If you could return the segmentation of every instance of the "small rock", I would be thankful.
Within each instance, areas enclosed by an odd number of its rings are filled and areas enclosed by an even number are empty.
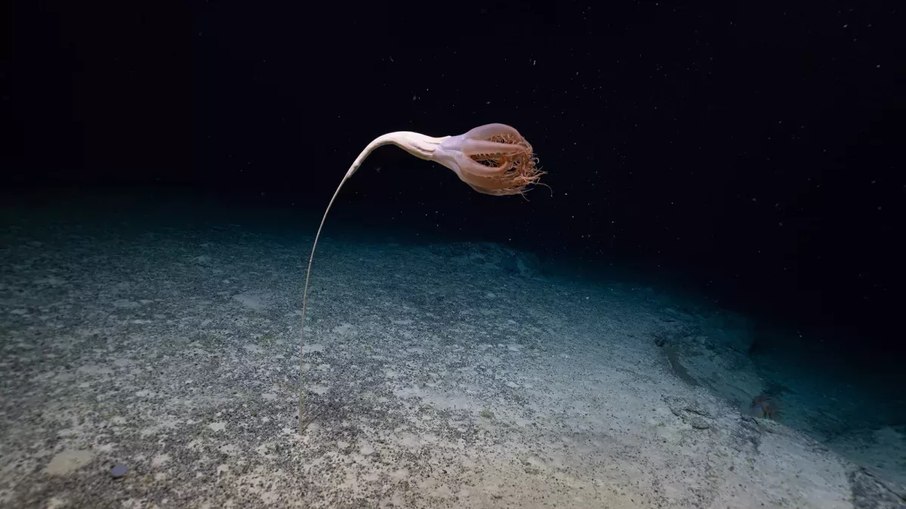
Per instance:
[[[695,429],[704,430],[710,427],[709,421],[700,415],[686,414],[683,418],[684,421]]]
[[[111,472],[111,476],[116,479],[121,478],[126,475],[128,469],[126,465],[120,463],[112,467]]]
[[[655,345],[659,347],[663,347],[666,343],[667,339],[664,335],[660,334],[656,334],[655,333],[654,338]]]

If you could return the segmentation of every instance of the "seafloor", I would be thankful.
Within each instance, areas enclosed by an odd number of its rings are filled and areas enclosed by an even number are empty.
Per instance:
[[[305,334],[305,432],[297,433],[301,286],[312,235],[307,228],[265,228],[216,220],[168,221],[133,211],[83,215],[62,204],[34,202],[9,204],[3,212],[0,293],[0,507],[54,507],[664,507],[903,508],[906,482],[906,430],[891,419],[857,422],[895,402],[821,369],[810,369],[807,360],[765,362],[751,346],[764,331],[744,317],[679,292],[620,278],[595,280],[553,270],[550,263],[494,243],[433,242],[327,233],[318,249]],[[777,398],[780,411],[773,420],[751,416],[750,400],[765,392]]]

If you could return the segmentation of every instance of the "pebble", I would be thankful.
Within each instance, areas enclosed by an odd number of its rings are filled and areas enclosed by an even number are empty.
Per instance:
[[[122,464],[118,464],[113,466],[111,470],[111,474],[113,478],[120,478],[126,475],[128,469],[126,465]]]

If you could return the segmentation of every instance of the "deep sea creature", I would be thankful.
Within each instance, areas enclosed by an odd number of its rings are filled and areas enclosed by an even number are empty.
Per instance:
[[[753,398],[750,408],[750,415],[759,418],[763,418],[775,420],[779,413],[775,400],[770,396],[765,394],[761,394]]]
[[[307,294],[314,252],[328,213],[344,183],[353,175],[372,151],[381,146],[392,144],[419,158],[436,162],[452,170],[459,178],[477,192],[495,196],[522,195],[545,174],[538,167],[538,160],[527,140],[513,127],[498,122],[480,126],[460,135],[440,137],[433,137],[410,131],[398,131],[381,135],[368,144],[355,160],[339,184],[325,211],[315,237],[307,268],[303,293],[302,324],[303,332],[307,305]],[[300,387],[299,412],[299,432],[304,432],[303,408],[304,387]]]

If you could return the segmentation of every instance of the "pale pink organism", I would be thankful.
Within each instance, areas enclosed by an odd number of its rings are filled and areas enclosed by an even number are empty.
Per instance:
[[[302,321],[303,331],[307,306],[307,293],[315,249],[329,211],[343,185],[357,170],[372,151],[381,146],[390,144],[395,145],[419,158],[436,162],[452,170],[459,178],[477,192],[497,196],[524,194],[532,184],[536,184],[544,173],[538,167],[538,161],[529,142],[514,128],[505,124],[493,123],[480,126],[460,135],[440,137],[433,137],[410,131],[398,131],[381,135],[368,144],[355,160],[339,184],[325,211],[314,240],[307,268],[303,294]],[[304,388],[300,388],[299,415],[300,433],[304,430],[303,407]]]
[[[779,413],[775,400],[771,397],[765,394],[761,394],[753,398],[750,408],[750,412],[752,416],[760,418],[772,419],[772,420],[777,418]]]

